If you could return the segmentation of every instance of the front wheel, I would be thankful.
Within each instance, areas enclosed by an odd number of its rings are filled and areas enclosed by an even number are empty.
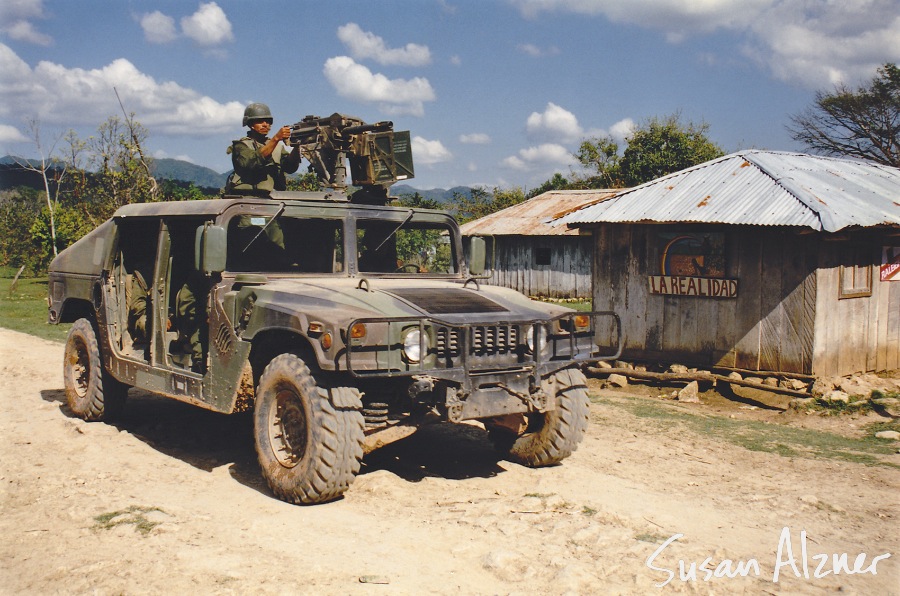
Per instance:
[[[360,400],[358,391],[320,388],[303,360],[292,354],[283,354],[270,361],[260,378],[254,411],[254,430],[257,454],[263,474],[274,494],[280,499],[297,504],[312,504],[326,502],[342,496],[358,473],[363,455],[364,419],[358,407]]]
[[[89,320],[82,318],[74,323],[67,337],[64,360],[64,383],[67,403],[72,412],[87,421],[107,420],[121,413],[128,387],[117,380],[104,370],[99,345],[94,328]]]
[[[554,392],[556,408],[544,413],[532,413],[527,416],[527,426],[522,434],[517,436],[507,428],[497,427],[491,428],[489,421],[486,421],[490,437],[497,449],[508,456],[510,460],[530,467],[539,467],[555,464],[572,454],[583,439],[589,421],[589,402],[585,375],[576,368],[568,368],[557,372],[548,379],[546,386]]]

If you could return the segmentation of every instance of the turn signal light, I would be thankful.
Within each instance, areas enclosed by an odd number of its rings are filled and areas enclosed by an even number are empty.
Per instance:
[[[361,339],[366,337],[367,330],[365,324],[361,323],[356,323],[351,327],[349,331],[349,335],[351,339]]]
[[[576,315],[574,318],[574,323],[576,328],[583,329],[590,327],[590,317],[587,315]]]
[[[332,346],[332,337],[331,333],[324,333],[320,339],[320,342],[324,350],[329,350]]]

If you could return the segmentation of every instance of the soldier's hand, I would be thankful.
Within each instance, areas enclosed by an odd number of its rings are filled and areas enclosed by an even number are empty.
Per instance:
[[[288,126],[283,126],[274,134],[273,138],[278,141],[286,140],[290,138],[291,128]]]

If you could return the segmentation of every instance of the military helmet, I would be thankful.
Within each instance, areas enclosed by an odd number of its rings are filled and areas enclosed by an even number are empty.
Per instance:
[[[260,103],[251,103],[245,109],[243,117],[243,126],[249,126],[251,122],[258,120],[268,120],[271,125],[273,118],[269,108],[266,104]]]

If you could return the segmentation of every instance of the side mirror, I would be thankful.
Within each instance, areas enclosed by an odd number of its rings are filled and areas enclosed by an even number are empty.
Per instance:
[[[492,260],[489,249],[493,248],[493,242],[481,236],[473,236],[468,239],[468,267],[470,276],[485,276],[489,273],[492,266]]]
[[[195,256],[194,263],[195,269],[206,274],[219,273],[225,270],[227,249],[225,228],[216,225],[206,224],[197,228],[195,239]]]

